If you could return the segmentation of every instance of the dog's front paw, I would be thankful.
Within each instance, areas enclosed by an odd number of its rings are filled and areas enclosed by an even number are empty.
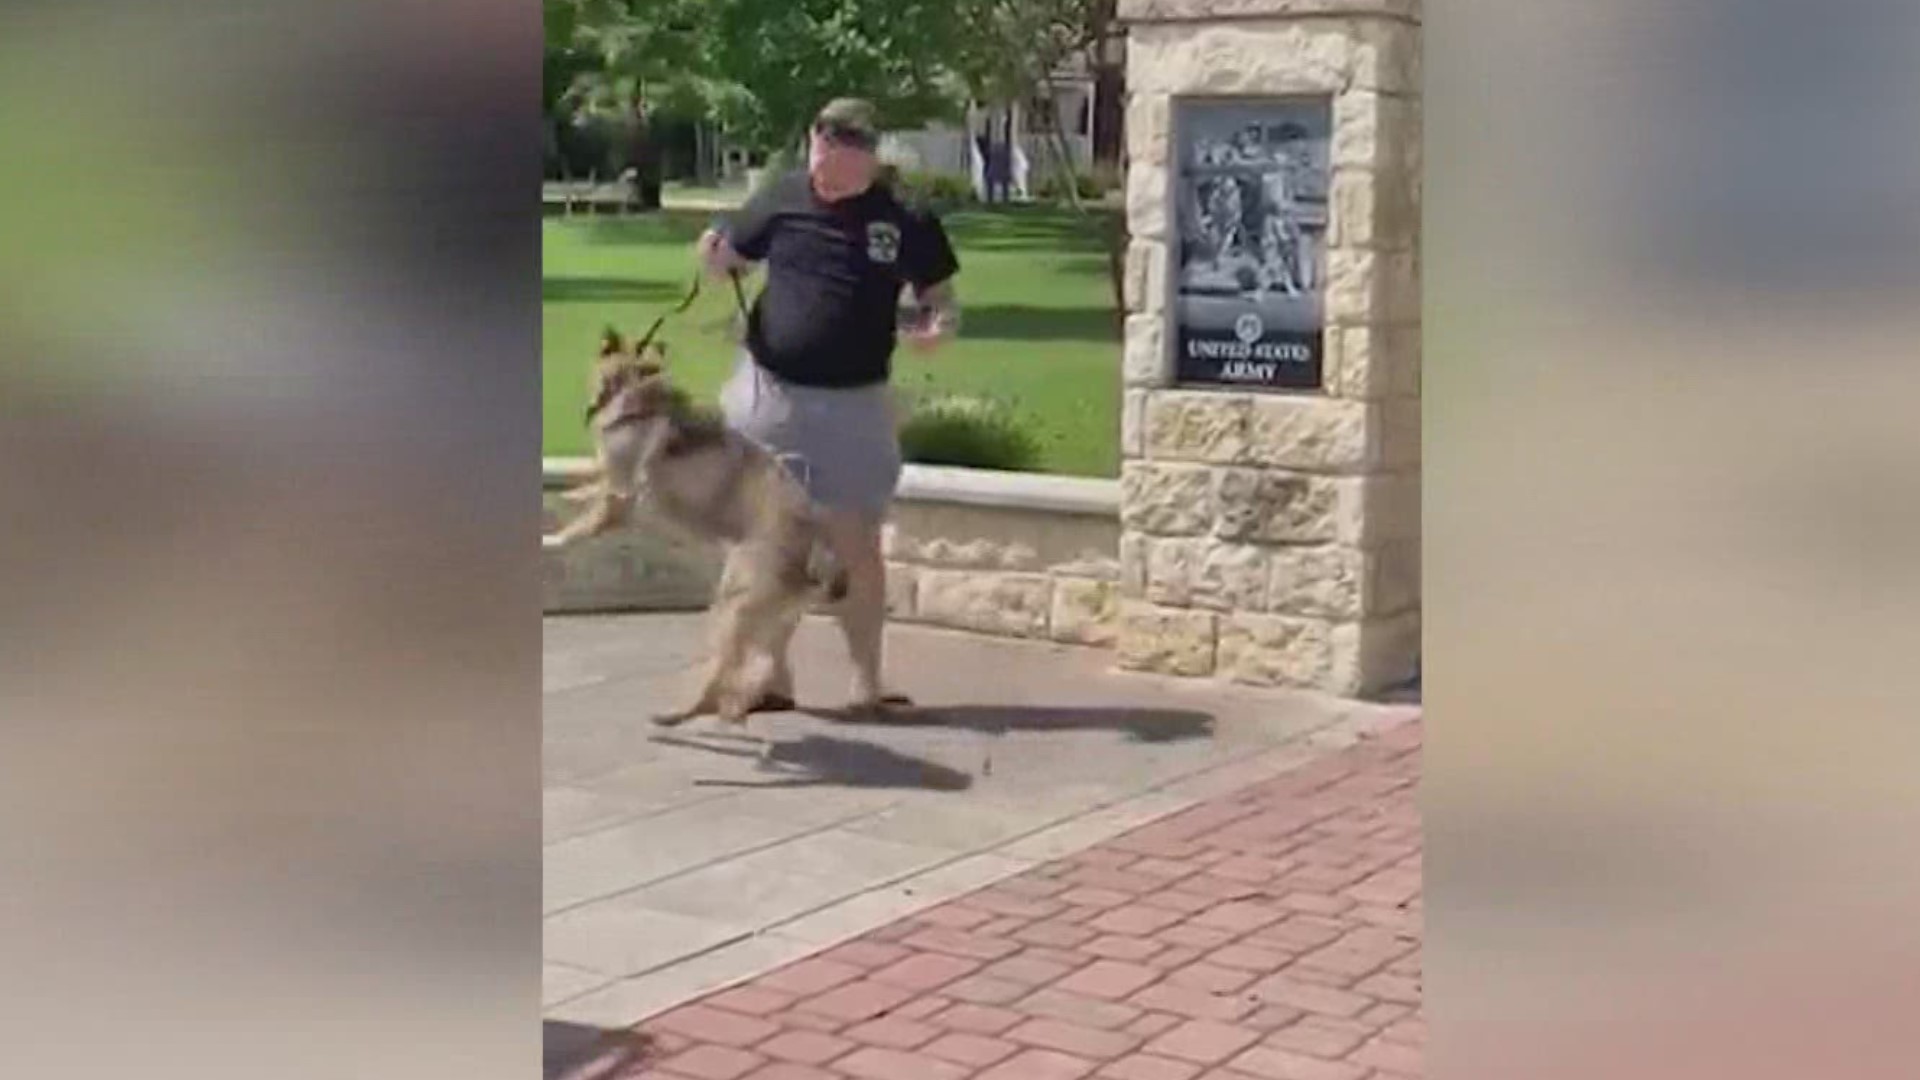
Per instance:
[[[566,538],[558,534],[542,534],[542,551],[556,551],[564,548],[567,544]]]

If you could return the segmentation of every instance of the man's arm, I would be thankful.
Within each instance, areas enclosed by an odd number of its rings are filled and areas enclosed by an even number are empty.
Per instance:
[[[908,336],[913,343],[922,347],[930,347],[951,339],[958,334],[961,312],[954,281],[950,277],[934,284],[913,289],[915,302],[921,313],[921,317]]]
[[[703,233],[696,245],[696,255],[701,265],[710,276],[717,279],[729,273],[750,274],[755,264],[767,257],[774,221],[780,209],[780,179],[761,186],[722,227],[711,227]]]
[[[957,332],[960,319],[960,308],[954,281],[960,263],[939,217],[928,210],[911,216],[913,227],[909,240],[907,276],[912,285],[916,304],[923,312],[922,318],[909,335],[909,340],[918,347],[929,348],[951,339]]]
[[[727,237],[716,228],[710,228],[703,233],[698,242],[696,252],[701,265],[710,278],[719,279],[731,273],[749,274],[758,263],[737,251]]]

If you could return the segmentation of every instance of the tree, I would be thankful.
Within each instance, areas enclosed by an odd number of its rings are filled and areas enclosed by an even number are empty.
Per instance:
[[[891,127],[914,127],[931,119],[958,117],[966,91],[949,62],[957,15],[949,0],[545,0],[548,47],[584,62],[555,104],[571,115],[627,118],[644,134],[650,119],[667,116],[720,122],[733,140],[760,151],[778,151],[798,146],[813,115],[828,99],[849,94],[874,100]]]
[[[548,86],[556,115],[571,121],[585,120],[612,128],[621,147],[617,162],[634,168],[637,191],[642,207],[659,206],[660,170],[651,128],[660,116],[706,117],[738,92],[730,83],[712,74],[710,5],[697,0],[544,0],[546,46],[564,59],[548,68],[565,76],[564,87]]]
[[[1066,137],[1054,115],[1055,75],[1076,54],[1100,62],[1098,54],[1115,20],[1115,0],[956,0],[954,14],[957,32],[950,62],[976,100],[1014,100],[1037,105],[1048,150],[1046,157],[1070,207],[1090,229],[1104,227],[1116,323],[1124,320],[1124,224],[1119,218],[1097,223],[1080,198],[1078,178]]]
[[[1047,137],[1048,159],[1076,211],[1080,208],[1070,149],[1052,113],[1056,74],[1078,55],[1098,64],[1097,54],[1114,20],[1115,0],[957,0],[955,12],[958,34],[950,62],[976,100],[1011,100],[1046,106],[1036,110],[1042,134]]]
[[[890,127],[912,128],[932,119],[958,117],[966,91],[948,64],[956,22],[952,0],[709,0],[712,68],[741,93],[720,104],[719,115],[733,136],[757,148],[771,151],[797,146],[818,108],[833,97],[858,96],[874,101]]]

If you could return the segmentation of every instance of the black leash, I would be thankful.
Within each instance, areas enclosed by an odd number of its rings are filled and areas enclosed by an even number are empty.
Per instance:
[[[701,290],[704,273],[696,271],[687,293],[677,305],[669,311],[661,314],[633,347],[633,351],[637,354],[651,343],[668,318],[685,312],[697,298]],[[729,270],[728,274],[736,301],[737,310],[743,321],[750,316],[741,275],[737,270]]]
[[[633,346],[633,351],[637,356],[651,343],[668,318],[682,313],[688,309],[697,298],[701,290],[703,274],[696,270],[688,290],[679,303],[674,307],[658,316],[646,332]]]
[[[749,317],[749,309],[744,290],[741,273],[736,270],[730,270],[729,275],[736,300],[736,305],[738,312],[744,323]]]
[[[645,333],[632,347],[633,354],[638,356],[651,344],[668,319],[683,313],[695,302],[701,292],[704,274],[697,269],[686,293],[675,306],[657,317]],[[740,272],[736,270],[728,271],[739,314],[744,323],[750,316]],[[587,407],[585,417],[588,423],[611,398],[615,388],[610,382]]]
[[[637,355],[646,348],[669,317],[682,313],[688,309],[700,293],[704,276],[703,269],[697,267],[687,293],[676,307],[658,317],[646,333],[634,347],[634,351]],[[739,271],[729,269],[728,274],[732,282],[737,307],[743,320],[747,319],[747,305]],[[709,230],[724,236],[727,231],[724,219],[716,219]]]

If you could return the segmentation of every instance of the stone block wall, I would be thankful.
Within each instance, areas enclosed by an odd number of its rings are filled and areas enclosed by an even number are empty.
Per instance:
[[[923,500],[901,500],[886,533],[891,619],[996,635],[1110,648],[1118,638],[1119,524],[1117,514],[1014,506],[991,506]]]
[[[1119,14],[1128,24],[1128,219],[1120,563],[1119,663],[1132,669],[1362,695],[1413,675],[1420,635],[1420,8],[1407,0],[1120,0]],[[1319,393],[1180,388],[1171,379],[1173,119],[1178,98],[1330,95],[1333,115],[1323,385]]]

